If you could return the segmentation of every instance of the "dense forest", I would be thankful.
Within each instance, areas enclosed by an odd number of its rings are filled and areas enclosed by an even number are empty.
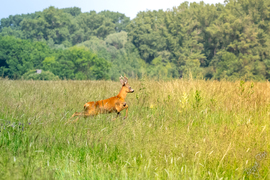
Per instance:
[[[103,11],[98,13],[94,11],[82,13],[80,8],[76,7],[61,9],[54,7],[49,7],[41,12],[37,12],[29,14],[13,15],[1,19],[0,24],[0,76],[12,79],[76,79],[80,80],[91,79],[109,79],[116,80],[120,74],[125,74],[129,77],[138,78],[146,76],[157,79],[183,78],[191,75],[195,78],[237,80],[270,80],[270,0],[225,0],[223,4],[189,3],[185,2],[169,10],[147,11],[139,12],[133,20],[119,12]],[[42,74],[36,74],[35,69],[42,69]]]

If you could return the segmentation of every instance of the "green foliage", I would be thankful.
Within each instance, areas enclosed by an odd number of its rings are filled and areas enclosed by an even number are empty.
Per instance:
[[[23,79],[26,80],[51,80],[49,81],[54,80],[59,80],[59,77],[54,75],[52,72],[48,71],[41,71],[41,73],[40,74],[36,73],[36,70],[31,70],[29,71],[22,76]]]
[[[148,73],[150,77],[158,79],[163,79],[163,80],[167,79],[172,78],[173,74],[173,64],[167,61],[169,60],[166,57],[166,55],[169,53],[165,51],[159,54],[161,54],[161,55],[154,59],[152,61],[150,65],[147,69],[148,69],[149,72]]]
[[[80,8],[76,8],[78,7],[59,9],[52,6],[40,12],[38,12],[26,15],[22,15],[10,16],[9,18],[5,18],[1,19],[0,28],[0,33],[2,36],[11,35],[25,39],[29,39],[41,41],[50,41],[50,44],[54,44],[58,45],[63,44],[66,48],[89,39],[88,37],[93,35],[103,39],[108,35],[115,32],[119,32],[124,29],[129,22],[129,18],[124,15],[124,14],[107,11],[103,11],[99,13],[92,11],[89,13],[82,13]]]
[[[208,78],[235,80],[240,78],[258,80],[263,80],[269,72],[267,66],[268,49],[264,49],[269,46],[269,28],[264,21],[270,21],[267,17],[267,11],[265,7],[269,7],[269,2],[265,0],[261,0],[258,4],[254,1],[229,1],[225,6],[220,4],[212,5],[201,3],[190,3],[185,2],[169,11],[154,11],[140,12],[137,16],[128,26],[129,36],[134,45],[138,48],[141,58],[149,63],[158,56],[158,52],[167,51],[171,54],[167,58],[169,63],[173,62],[176,66],[180,76],[185,76],[191,72],[194,78],[199,77],[203,74]],[[229,57],[226,53],[233,53]]]
[[[98,14],[94,11],[89,12],[91,13],[83,13],[76,17],[76,19],[78,26],[80,29],[80,31],[79,32],[83,34],[82,41],[89,40],[90,35],[91,36],[95,36],[101,39],[103,39],[108,35],[115,32],[115,25],[112,21],[111,19],[105,17],[105,16]]]
[[[161,10],[157,11],[150,11],[142,12],[138,13],[136,18],[131,21],[131,22],[127,27],[129,35],[130,39],[131,37],[131,42],[138,48],[141,58],[144,59],[147,63],[151,63],[152,60],[156,57],[158,57],[158,52],[166,50],[166,37],[162,34],[165,28],[164,19],[165,13]]]
[[[123,14],[118,12],[102,11],[98,13],[94,11],[82,13],[80,8],[75,7],[60,9],[51,6],[41,12],[11,16],[1,19],[0,26],[0,36],[12,36],[34,42],[46,42],[49,47],[56,54],[47,56],[56,58],[53,67],[44,61],[45,69],[54,68],[53,72],[59,74],[59,78],[83,79],[100,78],[104,76],[94,72],[101,72],[102,67],[96,67],[91,70],[95,75],[85,74],[85,68],[79,67],[82,71],[75,69],[79,63],[66,58],[62,51],[76,45],[83,45],[96,54],[100,58],[104,58],[111,66],[106,77],[115,80],[123,73],[139,78],[143,75],[158,79],[194,77],[192,78],[239,80],[237,79],[262,81],[270,78],[270,23],[269,12],[270,2],[266,0],[243,0],[239,1],[227,1],[223,4],[189,3],[185,2],[167,11],[159,10],[139,12],[135,18],[131,20]],[[0,73],[11,78],[18,78],[29,69],[34,69],[30,58],[26,58],[26,62],[22,63],[10,60],[15,63],[9,67],[6,60],[0,59]],[[44,58],[38,62],[43,62]],[[20,67],[23,63],[24,67]]]
[[[98,14],[103,15],[107,18],[110,18],[113,23],[115,24],[115,30],[116,32],[120,32],[124,30],[124,31],[126,30],[126,26],[130,23],[130,18],[125,16],[124,14],[118,12],[114,12],[106,10],[104,11],[102,11]]]
[[[77,7],[73,7],[71,8],[66,8],[62,9],[63,12],[71,14],[73,16],[77,16],[82,13],[81,10],[82,9]]]
[[[53,56],[51,57],[46,57],[42,63],[43,64],[43,68],[46,70],[46,69],[50,69],[56,64],[55,57]]]
[[[38,12],[30,14],[15,15],[11,15],[7,18],[2,18],[0,21],[1,21],[0,26],[0,33],[4,28],[8,28],[9,27],[14,30],[21,30],[21,25],[20,23],[25,19],[33,19],[37,17],[40,13],[41,12]]]
[[[127,41],[127,33],[123,31],[119,33],[117,33],[111,34],[106,37],[105,42],[112,46],[113,46],[117,49],[120,49],[124,47]]]
[[[200,91],[196,90],[194,98],[195,99],[195,103],[193,105],[194,108],[199,108],[202,104],[201,105],[202,98],[200,94]]]
[[[16,79],[19,78],[25,73],[29,70],[37,68],[41,68],[43,59],[52,53],[52,50],[43,42],[32,42],[28,40],[23,40],[15,38],[11,36],[0,36],[0,60],[1,72],[2,76],[9,76],[7,77]]]
[[[68,49],[63,50],[59,50],[57,54],[56,52],[56,57],[50,57],[44,60],[43,63],[44,67],[60,77],[62,79],[108,79],[108,73],[110,66],[109,62],[104,59],[99,57],[95,54],[85,48],[86,47],[80,46],[75,46]]]
[[[126,33],[124,32],[120,32],[122,33],[117,33],[109,35],[105,40],[101,40],[95,37],[90,37],[92,38],[88,41],[83,42],[85,43],[80,44],[80,46],[84,46],[95,53],[96,53],[99,58],[106,59],[110,64],[109,78],[113,80],[118,80],[119,76],[125,74],[129,77],[137,78],[136,77],[136,76],[141,77],[141,73],[143,68],[139,63],[140,62],[140,58],[133,44],[127,41]]]
[[[68,49],[51,49],[43,42],[32,42],[28,40],[23,40],[8,36],[0,36],[0,72],[1,76],[16,79],[18,79],[24,74],[30,70],[37,69],[42,69],[46,71],[49,71],[58,76],[62,79],[73,79],[77,78],[82,79],[108,79],[108,73],[110,65],[109,62],[102,58],[100,58],[95,54],[91,52],[84,47],[77,47],[75,46]],[[75,74],[80,73],[77,75]]]

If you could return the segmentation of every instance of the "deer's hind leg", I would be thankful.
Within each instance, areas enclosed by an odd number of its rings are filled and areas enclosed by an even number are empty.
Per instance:
[[[86,118],[85,119],[90,116],[95,116],[96,114],[94,112],[90,113],[88,111],[84,111],[86,112],[79,114],[81,115],[77,115],[80,116],[78,117],[73,121],[71,122],[73,123],[77,122],[81,116],[82,117]]]
[[[99,114],[99,112],[97,108],[93,105],[91,106],[86,107],[83,115],[81,116],[84,116],[85,119],[90,116],[95,116]]]
[[[82,116],[83,113],[79,112],[75,112],[69,119],[65,124],[69,123],[73,117],[78,116],[80,116],[78,117],[76,118],[76,122],[79,118],[81,115]],[[72,120],[72,122],[73,122],[73,121]]]

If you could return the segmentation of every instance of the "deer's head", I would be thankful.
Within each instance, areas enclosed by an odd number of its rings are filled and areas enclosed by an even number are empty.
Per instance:
[[[128,83],[128,79],[125,75],[125,77],[122,76],[118,79],[120,79],[120,83],[122,84],[122,88],[124,88],[124,90],[128,93],[133,93],[134,91],[130,86]]]

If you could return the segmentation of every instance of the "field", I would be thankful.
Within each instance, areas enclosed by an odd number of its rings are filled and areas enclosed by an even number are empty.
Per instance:
[[[15,81],[3,79],[0,82],[0,131],[0,178],[5,179],[257,179],[270,179],[269,169],[270,165],[269,157],[270,149],[269,139],[270,135],[270,82],[239,82],[191,80],[155,81],[145,79],[141,80],[128,80],[135,93],[127,95],[126,101],[129,106],[129,115],[127,119],[123,119],[125,112],[116,120],[112,121],[116,114],[107,114],[85,119],[81,118],[76,123],[64,124],[75,111],[82,111],[85,102],[107,98],[118,94],[121,87],[120,82],[104,81]]]

